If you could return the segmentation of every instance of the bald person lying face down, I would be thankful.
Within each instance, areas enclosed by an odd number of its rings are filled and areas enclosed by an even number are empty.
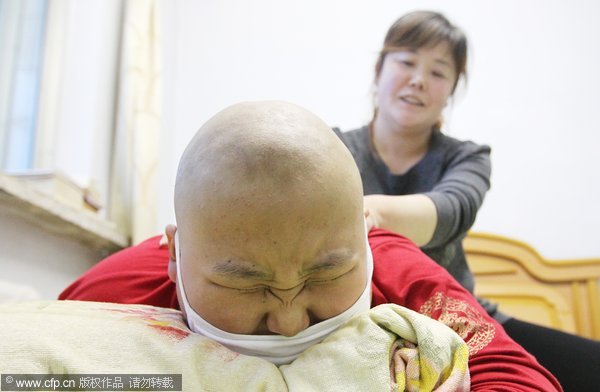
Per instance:
[[[276,362],[279,355],[284,363],[324,337],[357,312],[369,309],[372,260],[366,239],[361,179],[352,156],[330,127],[305,109],[283,102],[239,103],[218,113],[201,128],[185,150],[179,165],[175,188],[176,235],[168,231],[170,253],[174,261],[169,264],[169,277],[177,283],[178,299],[191,328],[222,343],[239,352],[266,357]]]
[[[262,358],[276,365],[288,364],[310,347],[320,342],[356,314],[381,304],[398,304],[440,321],[458,332],[469,348],[469,370],[472,390],[561,391],[560,386],[552,375],[510,338],[502,328],[448,272],[426,256],[406,238],[381,229],[371,230],[367,244],[363,208],[362,183],[351,154],[329,127],[309,112],[292,104],[277,102],[242,103],[228,108],[208,121],[196,134],[183,154],[176,179],[175,206],[178,227],[167,227],[168,251],[160,244],[157,236],[113,255],[97,264],[62,293],[61,299],[143,304],[181,308],[192,330],[222,344],[235,352]],[[390,360],[386,352],[374,360]]]

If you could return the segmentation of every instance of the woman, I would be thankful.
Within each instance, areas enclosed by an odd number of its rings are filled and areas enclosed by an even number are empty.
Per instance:
[[[468,267],[462,245],[462,240],[471,226],[490,186],[490,148],[448,137],[440,131],[442,111],[453,94],[459,81],[466,78],[467,42],[465,35],[442,15],[434,12],[417,11],[407,14],[396,21],[389,29],[375,67],[374,88],[375,108],[371,123],[359,129],[338,134],[351,151],[361,172],[365,196],[365,209],[371,226],[384,228],[400,233],[414,241],[433,259],[447,269],[464,287],[473,292],[473,276]],[[501,322],[510,336],[539,359],[541,364],[555,374],[566,390],[591,390],[599,385],[598,372],[592,370],[600,367],[600,343],[520,321],[496,311],[495,305],[479,300],[488,312]]]
[[[460,78],[466,76],[466,61],[467,45],[465,36],[457,29],[451,27],[441,15],[427,12],[415,12],[400,19],[390,28],[375,67],[375,111],[370,125],[342,134],[342,138],[352,152],[361,171],[365,195],[365,205],[371,224],[401,233],[423,248],[428,255],[445,267],[469,290],[473,292],[473,278],[468,269],[461,243],[463,237],[474,221],[478,210],[489,187],[490,167],[489,148],[447,137],[440,132],[440,120],[442,111],[455,89]]]

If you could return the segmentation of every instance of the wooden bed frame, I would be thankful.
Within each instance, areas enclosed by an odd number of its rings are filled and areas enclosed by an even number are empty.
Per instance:
[[[589,338],[600,340],[600,258],[573,260],[546,260],[530,246],[520,241],[493,234],[470,232],[463,242],[469,265],[475,276],[476,283],[475,290],[476,294],[499,304],[502,311],[523,320],[555,328]]]

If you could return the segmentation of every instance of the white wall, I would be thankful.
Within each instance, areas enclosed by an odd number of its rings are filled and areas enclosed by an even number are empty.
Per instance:
[[[40,299],[56,299],[63,290],[105,255],[81,244],[77,240],[65,235],[54,234],[9,209],[9,204],[2,203],[0,211],[0,267],[0,304],[9,293],[2,293],[2,286],[6,282],[32,288]]]
[[[475,225],[475,229],[512,236],[527,241],[548,257],[600,257],[600,205],[600,153],[600,124],[597,113],[600,109],[600,3],[590,0],[508,0],[504,2],[464,0],[445,1],[351,0],[252,0],[162,0],[165,48],[165,112],[160,176],[163,185],[159,197],[165,208],[159,211],[159,232],[165,224],[173,221],[172,190],[178,158],[195,130],[213,114],[224,107],[241,100],[282,99],[297,103],[314,111],[330,124],[349,129],[362,125],[370,116],[370,87],[373,64],[387,28],[398,17],[407,11],[418,8],[439,10],[464,29],[471,40],[470,77],[467,91],[458,98],[447,117],[448,134],[492,145],[493,184]]]

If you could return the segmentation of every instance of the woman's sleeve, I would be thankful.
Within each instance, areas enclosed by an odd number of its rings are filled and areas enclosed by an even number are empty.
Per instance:
[[[434,201],[438,216],[437,224],[432,238],[424,249],[433,248],[444,245],[460,237],[470,229],[474,222],[478,211],[482,204],[486,193],[490,187],[491,164],[490,157],[490,148],[486,146],[480,146],[470,142],[462,142],[458,151],[447,163],[441,178],[431,191],[424,193]]]

